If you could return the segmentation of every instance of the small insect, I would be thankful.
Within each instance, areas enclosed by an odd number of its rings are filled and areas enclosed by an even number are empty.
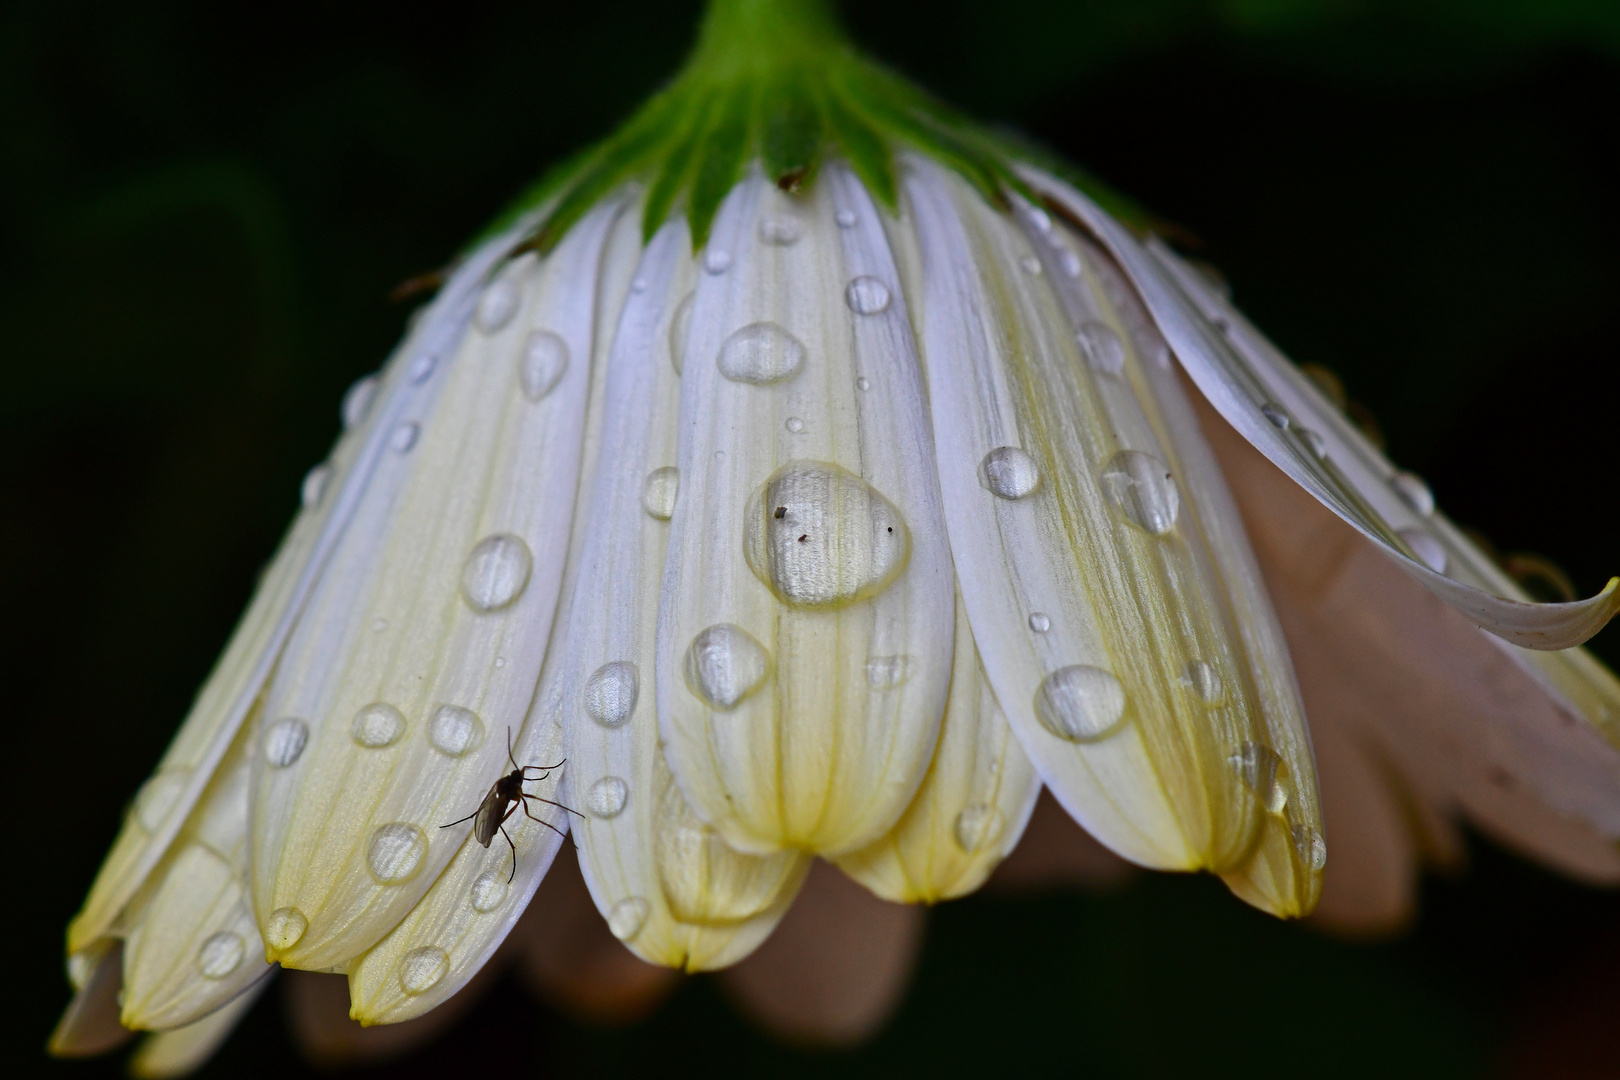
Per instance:
[[[511,847],[513,863],[508,882],[515,877],[516,849],[503,824],[521,805],[526,816],[563,836],[563,832],[549,822],[530,814],[527,803],[532,799],[580,816],[578,812],[557,802],[526,793],[521,789],[525,783],[545,780],[551,771],[561,767],[564,762],[549,766],[518,766],[513,757],[510,728],[508,731],[508,756],[514,770],[496,781],[473,813],[439,827],[448,828],[475,818],[473,836],[485,848],[489,847],[495,833],[499,831]],[[540,777],[528,778],[526,774],[529,769],[542,772]]]

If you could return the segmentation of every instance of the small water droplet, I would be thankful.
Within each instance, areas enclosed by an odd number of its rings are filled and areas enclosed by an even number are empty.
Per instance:
[[[420,384],[426,381],[432,374],[437,364],[437,357],[431,353],[424,353],[416,356],[413,360],[408,371],[408,380],[413,384]]]
[[[644,926],[650,913],[650,905],[643,897],[633,896],[621,900],[614,904],[608,914],[609,929],[618,940],[628,942],[634,939]]]
[[[363,421],[378,390],[379,380],[376,375],[367,375],[355,381],[348,389],[341,400],[340,411],[343,429],[350,430]]]
[[[864,392],[870,390],[871,386],[870,380],[863,376],[857,378],[856,383],[857,389]]]
[[[453,757],[464,756],[483,742],[483,725],[477,714],[467,708],[448,704],[441,704],[436,708],[429,721],[428,736],[430,744],[440,752]]]
[[[706,628],[695,637],[684,657],[684,677],[689,690],[712,708],[721,711],[730,711],[765,684],[771,672],[770,657],[763,645],[741,628],[731,624],[719,624]]]
[[[1273,749],[1260,743],[1244,742],[1227,760],[1244,784],[1256,793],[1270,813],[1281,814],[1286,805],[1288,794],[1282,773],[1286,772],[1281,756]]]
[[[1267,402],[1260,405],[1262,414],[1272,426],[1285,432],[1291,425],[1291,418],[1283,407],[1273,402]]]
[[[1127,450],[1116,454],[1103,473],[1102,486],[1109,500],[1128,521],[1153,535],[1162,535],[1174,529],[1179,511],[1179,490],[1167,466],[1155,456],[1137,451]]]
[[[1019,262],[1024,271],[1032,275],[1038,275],[1042,273],[1042,265],[1040,261],[1037,257],[1032,255],[1023,257]]]
[[[1302,861],[1306,862],[1312,871],[1321,871],[1325,866],[1327,859],[1327,850],[1323,837],[1308,826],[1297,824],[1291,828],[1292,839]]]
[[[1397,471],[1390,477],[1390,485],[1408,506],[1421,516],[1426,517],[1432,515],[1435,509],[1435,501],[1432,493],[1425,481],[1414,473],[1403,471]]]
[[[277,720],[266,729],[264,737],[264,748],[266,760],[272,767],[283,768],[290,766],[299,759],[308,741],[309,731],[307,723],[300,718],[288,717]]]
[[[793,244],[800,239],[801,230],[797,222],[788,218],[766,218],[760,221],[758,228],[759,239],[766,244],[785,246]]]
[[[1040,485],[1041,474],[1035,459],[1020,447],[1004,446],[990,450],[981,460],[979,480],[982,486],[998,497],[1009,500],[1022,499],[1034,493]]]
[[[650,516],[659,520],[669,520],[672,516],[676,505],[679,487],[679,470],[672,465],[651,470],[644,481],[641,498],[643,509]]]
[[[1217,669],[1206,661],[1196,659],[1189,662],[1182,680],[1189,686],[1202,702],[1208,705],[1217,705],[1224,699],[1224,683]]]
[[[974,804],[966,807],[957,815],[954,824],[953,835],[957,845],[963,852],[970,855],[980,853],[990,848],[1000,838],[1005,826],[1004,818],[1000,810],[992,804]]]
[[[737,382],[759,385],[767,385],[785,380],[797,374],[806,359],[806,348],[792,335],[775,323],[755,322],[732,332],[724,341],[718,355],[719,369],[725,377]]]
[[[215,980],[224,978],[237,969],[245,955],[246,947],[241,935],[228,931],[219,931],[210,936],[200,945],[196,958],[196,965],[200,974],[206,978]]]
[[[631,292],[637,294],[645,293],[648,287],[648,283],[646,279],[641,277],[636,277],[632,282],[630,288]]]
[[[303,938],[308,926],[307,917],[295,907],[281,907],[272,911],[265,923],[263,936],[265,943],[269,948],[278,952],[284,952],[294,947]]]
[[[522,393],[530,401],[537,402],[546,397],[556,386],[568,367],[570,355],[567,344],[559,335],[547,330],[535,330],[527,338],[520,362],[519,374]]]
[[[403,421],[392,432],[389,440],[391,448],[396,452],[401,454],[409,452],[416,443],[420,432],[419,425],[412,421]]]
[[[379,617],[372,621],[371,627],[374,632],[379,633],[385,632],[389,625],[387,619]]]
[[[790,433],[797,434],[802,433],[805,429],[805,423],[801,418],[794,416],[787,419],[785,423],[785,427]]]
[[[856,225],[858,220],[857,216],[853,211],[845,210],[840,210],[835,215],[836,224],[841,228],[852,228]]]
[[[1031,630],[1036,633],[1047,633],[1051,627],[1051,620],[1047,614],[1039,612],[1034,612],[1029,615],[1027,622]]]
[[[449,958],[445,950],[432,946],[414,948],[406,953],[399,963],[398,980],[402,991],[408,995],[418,995],[426,992],[438,984],[448,972]]]
[[[671,362],[676,374],[680,375],[683,370],[691,317],[696,295],[690,291],[678,304],[671,319],[669,334],[669,342]]]
[[[889,287],[882,281],[875,277],[863,275],[855,278],[848,283],[844,293],[846,305],[854,312],[863,315],[877,314],[887,309],[891,301],[891,293]]]
[[[516,286],[508,279],[502,278],[489,285],[480,298],[476,311],[474,321],[479,330],[492,335],[505,327],[516,314],[519,304],[519,296]]]
[[[629,793],[629,786],[623,779],[616,776],[605,776],[594,782],[589,789],[586,796],[587,808],[592,815],[600,819],[610,819],[619,815],[625,808]]]
[[[1027,216],[1032,225],[1041,233],[1050,233],[1052,226],[1052,220],[1045,210],[1038,207],[1031,207],[1028,211]]]
[[[1306,444],[1314,455],[1319,459],[1327,457],[1327,444],[1322,435],[1312,429],[1296,426],[1295,431]]]
[[[708,273],[716,275],[723,273],[731,267],[733,260],[730,252],[712,248],[705,252],[704,261],[704,268]]]
[[[1077,253],[1071,249],[1064,247],[1059,249],[1058,256],[1059,265],[1065,275],[1071,278],[1077,278],[1081,275],[1083,268],[1082,261]]]
[[[381,884],[387,885],[400,883],[410,879],[416,872],[426,851],[426,839],[421,829],[409,823],[395,822],[378,827],[372,834],[367,845],[367,863],[372,876]]]
[[[639,698],[639,674],[636,666],[632,661],[618,660],[603,664],[588,678],[583,691],[583,700],[586,711],[598,724],[610,728],[619,727],[631,718]]]
[[[501,669],[505,667],[507,663],[506,659],[503,657],[495,657],[494,666],[497,669]]]
[[[309,470],[300,487],[300,503],[306,509],[313,508],[319,504],[330,479],[331,473],[330,467],[324,464],[319,464]]]
[[[835,464],[800,460],[783,465],[751,496],[745,514],[745,559],[758,578],[786,603],[816,607],[848,603],[883,591],[901,572],[910,554],[910,534],[897,508],[863,479]]]
[[[146,830],[155,832],[166,822],[182,794],[189,776],[189,770],[165,770],[157,773],[148,779],[139,790],[134,801],[135,814],[138,821]]]
[[[400,738],[406,728],[406,719],[399,709],[386,703],[374,702],[358,710],[351,724],[351,737],[359,746],[375,749],[390,746]]]
[[[488,913],[499,907],[506,897],[509,887],[507,872],[497,869],[493,869],[484,872],[476,878],[471,887],[471,904],[475,911],[482,913]]]
[[[1058,737],[1075,742],[1092,742],[1108,736],[1122,724],[1125,706],[1124,687],[1113,674],[1100,668],[1084,665],[1072,665],[1057,670],[1046,676],[1035,693],[1034,705],[1037,718],[1046,729]]]
[[[1402,528],[1397,533],[1408,545],[1421,563],[1437,573],[1445,574],[1448,563],[1448,558],[1443,544],[1434,536],[1420,529],[1414,528]]]
[[[867,680],[870,686],[876,689],[888,689],[904,683],[910,676],[913,666],[912,658],[906,655],[870,657],[865,666]]]
[[[532,560],[528,547],[520,538],[510,534],[494,534],[483,539],[473,548],[463,567],[460,584],[464,600],[477,612],[492,612],[510,605],[522,592],[530,576]]]
[[[1085,321],[1077,328],[1076,337],[1082,353],[1090,367],[1101,375],[1118,376],[1123,370],[1126,358],[1126,350],[1122,339],[1108,324],[1098,321]]]

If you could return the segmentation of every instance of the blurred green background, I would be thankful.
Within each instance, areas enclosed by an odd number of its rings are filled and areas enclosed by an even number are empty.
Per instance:
[[[698,14],[696,2],[528,3],[456,6],[33,3],[0,7],[0,471],[0,604],[7,621],[4,781],[12,1005],[3,1011],[8,1075],[116,1075],[119,1060],[48,1064],[39,1049],[67,996],[59,938],[115,831],[122,806],[162,751],[296,504],[298,480],[336,435],[339,393],[390,349],[406,313],[385,300],[392,285],[443,260],[546,164],[604,133],[678,65]],[[1589,593],[1620,567],[1616,497],[1620,387],[1620,4],[1595,0],[898,0],[842,5],[857,39],[960,106],[1042,140],[1189,231],[1234,284],[1237,299],[1294,357],[1333,366],[1382,423],[1395,458],[1429,477],[1446,509],[1500,544],[1553,555]],[[1620,1077],[1620,897],[1568,884],[1478,841],[1466,874],[1427,885],[1416,931],[1395,943],[1347,944],[1254,914],[1209,879],[1151,877],[1107,897],[973,898],[935,911],[916,985],[894,1024],[870,1047],[846,1055],[792,1052],[756,1034],[698,979],[642,1027],[588,1030],[547,1013],[509,982],[426,1054],[379,1072],[391,1075],[903,1075]],[[302,1075],[270,993],[208,1071],[211,1076]],[[1620,629],[1609,629],[1596,651],[1620,662]]]

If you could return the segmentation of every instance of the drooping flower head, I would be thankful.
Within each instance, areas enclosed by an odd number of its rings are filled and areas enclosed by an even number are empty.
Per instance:
[[[121,984],[123,1025],[173,1034],[157,1047],[177,1061],[207,1052],[274,965],[348,974],[353,1017],[369,1025],[418,1017],[466,985],[511,930],[571,830],[591,897],[613,935],[647,962],[698,971],[734,964],[771,934],[818,856],[887,900],[932,903],[975,890],[1018,841],[1042,787],[1107,848],[1148,868],[1213,871],[1245,902],[1289,918],[1316,906],[1330,849],[1292,647],[1327,686],[1339,658],[1388,639],[1389,604],[1403,610],[1489,686],[1478,761],[1462,748],[1444,762],[1396,753],[1396,766],[1438,813],[1470,812],[1569,863],[1620,838],[1620,685],[1577,646],[1617,610],[1617,582],[1588,601],[1537,605],[1438,513],[1421,480],[1397,470],[1126,203],[1040,155],[983,131],[852,50],[814,0],[715,0],[688,68],[613,135],[544,181],[468,249],[384,369],[344,398],[344,435],[303,483],[303,508],[191,714],[136,803],[67,940],[78,998],[57,1038],[63,1051],[90,1046],[95,995]],[[1524,783],[1517,802],[1492,802],[1469,785],[1500,756]],[[1366,552],[1377,584],[1339,609],[1331,585]],[[529,765],[524,795],[470,824],[497,779]]]

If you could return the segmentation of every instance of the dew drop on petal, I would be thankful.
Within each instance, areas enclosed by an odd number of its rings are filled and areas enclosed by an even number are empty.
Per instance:
[[[1222,678],[1214,666],[1203,660],[1193,660],[1186,666],[1184,680],[1202,702],[1211,705],[1219,704],[1224,699],[1224,686]]]
[[[546,397],[560,381],[569,364],[570,354],[566,342],[556,333],[546,330],[536,330],[527,337],[520,361],[519,378],[522,394],[530,401],[537,402]]]
[[[1033,632],[1040,633],[1045,633],[1049,631],[1051,627],[1051,621],[1048,615],[1040,612],[1032,612],[1028,618],[1028,625]]]
[[[732,254],[724,250],[712,248],[706,251],[703,262],[704,268],[708,273],[717,275],[723,273],[730,268],[733,262]]]
[[[618,940],[625,942],[631,941],[640,933],[650,913],[650,906],[647,900],[637,895],[620,900],[613,905],[608,914],[609,929]]]
[[[1272,748],[1256,742],[1245,742],[1232,754],[1228,756],[1228,763],[1244,784],[1257,794],[1269,813],[1280,814],[1287,805],[1288,793],[1282,777],[1283,763],[1279,754]]]
[[[395,427],[389,438],[389,444],[394,451],[401,454],[409,452],[416,443],[420,432],[419,425],[412,421],[404,421]]]
[[[509,886],[506,872],[495,868],[484,872],[475,879],[471,887],[471,904],[476,912],[487,913],[497,909],[505,899]]]
[[[157,773],[147,780],[138,791],[134,801],[134,810],[137,821],[148,831],[155,832],[164,824],[174,809],[185,787],[189,774],[189,770],[166,770]]]
[[[266,728],[263,742],[266,761],[274,768],[284,768],[290,766],[299,759],[308,741],[309,731],[307,723],[300,718],[288,717],[277,720]]]
[[[319,504],[329,482],[331,474],[331,468],[325,464],[319,464],[309,470],[300,486],[300,503],[306,509],[313,508]]]
[[[292,948],[303,938],[308,926],[307,917],[295,907],[281,907],[272,911],[266,920],[263,930],[264,943],[274,951],[283,952]]]
[[[1037,718],[1050,733],[1066,740],[1077,742],[1095,741],[1109,735],[1121,725],[1125,708],[1125,693],[1122,685],[1114,675],[1100,668],[1084,665],[1070,665],[1048,674],[1038,688],[1033,701]]]
[[[987,850],[1000,838],[1005,826],[1004,818],[1000,810],[992,804],[975,804],[966,807],[956,815],[952,835],[958,847],[966,854],[977,854]]]
[[[1032,255],[1023,257],[1019,262],[1024,271],[1032,275],[1038,275],[1042,273],[1042,266],[1040,260],[1036,257]]]
[[[1019,447],[1003,446],[991,450],[982,458],[979,472],[981,485],[999,498],[1014,500],[1025,498],[1037,490],[1041,480],[1041,474],[1034,457]]]
[[[448,972],[449,958],[445,950],[431,946],[425,946],[410,950],[401,959],[398,974],[398,980],[402,991],[408,995],[418,995],[426,992],[438,984]]]
[[[517,288],[509,279],[501,278],[486,288],[478,303],[474,319],[477,328],[488,335],[503,329],[512,319],[518,310],[519,300]]]
[[[379,380],[376,375],[367,375],[355,381],[348,389],[341,400],[340,411],[343,429],[350,430],[363,421],[378,390]]]
[[[1065,275],[1071,278],[1077,278],[1081,275],[1083,267],[1082,262],[1078,254],[1071,249],[1064,247],[1059,250],[1058,257],[1059,265]]]
[[[1046,211],[1038,207],[1031,207],[1028,211],[1027,216],[1031,224],[1040,232],[1044,234],[1050,232],[1052,227],[1052,220]]]
[[[687,688],[712,708],[721,711],[730,711],[765,684],[771,672],[770,657],[763,645],[740,627],[724,623],[708,627],[696,636],[685,654],[683,668]]]
[[[649,286],[646,278],[638,277],[631,281],[630,290],[633,293],[640,294],[645,292]]]
[[[406,720],[403,714],[394,706],[381,702],[374,702],[358,710],[351,724],[351,738],[360,746],[373,749],[384,748],[396,742],[405,730]]]
[[[852,312],[862,315],[871,315],[880,313],[889,307],[892,298],[889,287],[882,281],[875,277],[863,275],[855,278],[848,283],[844,295],[846,304]]]
[[[1444,546],[1437,538],[1425,531],[1415,528],[1402,528],[1397,533],[1408,545],[1421,563],[1437,573],[1445,573],[1448,563],[1448,559]]]
[[[841,228],[852,228],[856,225],[858,220],[857,216],[853,211],[845,210],[840,210],[835,215],[836,224]]]
[[[1081,323],[1076,332],[1076,338],[1082,353],[1089,366],[1100,375],[1118,376],[1123,370],[1126,358],[1125,345],[1117,333],[1106,323],[1094,320]]]
[[[669,333],[669,340],[671,363],[677,375],[682,374],[692,312],[695,300],[695,293],[689,292],[678,304],[672,317]]]
[[[868,684],[875,689],[888,689],[904,683],[910,676],[913,666],[912,658],[906,655],[872,656],[866,661],[865,670]]]
[[[587,791],[586,800],[586,808],[595,817],[601,819],[611,819],[621,814],[627,803],[629,792],[628,784],[622,778],[615,776],[606,776],[595,781]]]
[[[630,661],[619,660],[602,664],[587,680],[582,694],[586,712],[600,725],[610,728],[619,727],[631,718],[639,698],[639,674],[636,665]]]
[[[679,487],[679,470],[672,465],[651,470],[644,481],[641,496],[641,501],[644,511],[653,518],[667,521],[672,517],[676,504]]]
[[[865,392],[871,390],[871,384],[868,378],[863,376],[856,379],[856,386],[858,390]]]
[[[722,344],[718,357],[718,365],[722,374],[732,381],[756,385],[767,385],[783,381],[796,375],[803,365],[806,357],[805,347],[798,339],[776,324],[769,322],[755,322],[733,331]]]
[[[412,361],[406,376],[411,384],[418,385],[424,382],[431,376],[437,365],[437,357],[431,353],[423,353],[416,356]]]
[[[781,246],[792,245],[800,239],[801,231],[797,222],[789,218],[766,218],[760,221],[758,228],[758,236],[763,243]]]
[[[440,752],[453,757],[462,756],[479,746],[483,740],[483,725],[476,713],[463,707],[442,703],[436,708],[429,721],[428,736],[430,744]]]
[[[1431,516],[1435,509],[1435,501],[1432,493],[1425,481],[1411,472],[1397,471],[1390,477],[1390,485],[1405,503],[1414,511],[1424,517]]]
[[[397,884],[408,880],[417,872],[426,850],[426,840],[421,829],[414,825],[401,822],[395,822],[378,827],[372,834],[367,844],[367,864],[372,875],[381,885]]]
[[[197,971],[206,978],[216,980],[226,977],[238,968],[245,954],[246,946],[241,936],[229,931],[220,931],[208,937],[200,946],[196,958]]]
[[[1178,515],[1180,503],[1178,488],[1167,466],[1156,457],[1139,451],[1128,450],[1115,454],[1102,474],[1102,486],[1109,500],[1124,517],[1134,525],[1153,535],[1162,535],[1174,529]]]
[[[1314,456],[1320,459],[1327,457],[1327,444],[1322,435],[1310,428],[1296,426],[1294,430],[1309,448]]]
[[[796,416],[788,418],[785,423],[786,430],[791,433],[796,434],[802,433],[805,429],[805,424],[803,420]]]
[[[1292,424],[1291,418],[1283,407],[1273,402],[1267,402],[1261,405],[1261,413],[1273,427],[1279,430],[1286,431]]]
[[[1291,834],[1298,855],[1309,867],[1313,871],[1319,871],[1324,868],[1327,860],[1327,851],[1324,839],[1318,832],[1305,825],[1297,824],[1292,827]]]
[[[461,590],[465,601],[477,612],[492,612],[510,605],[522,592],[528,581],[532,566],[532,559],[527,545],[517,536],[502,533],[486,537],[475,546],[464,564],[461,576]]]

